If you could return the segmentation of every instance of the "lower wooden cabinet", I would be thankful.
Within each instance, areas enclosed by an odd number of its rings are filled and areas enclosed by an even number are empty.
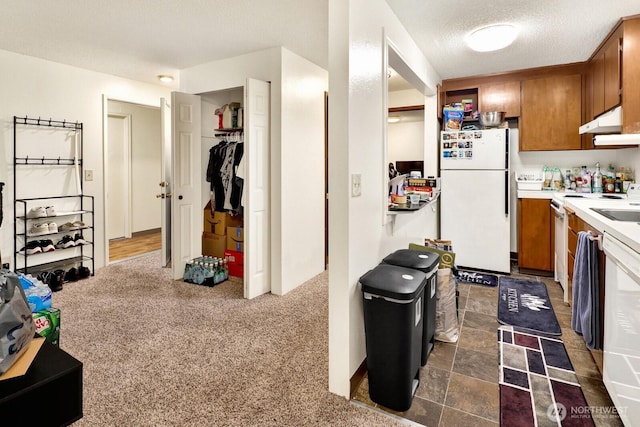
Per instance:
[[[521,270],[534,270],[544,272],[553,272],[554,268],[554,216],[548,199],[542,199],[520,198],[518,201],[518,265]]]

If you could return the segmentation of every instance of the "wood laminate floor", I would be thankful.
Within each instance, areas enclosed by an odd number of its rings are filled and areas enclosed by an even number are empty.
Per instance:
[[[134,233],[133,233],[131,238],[126,238],[114,239],[109,241],[109,261],[116,261],[132,257],[159,250],[161,249],[161,229],[155,229]]]

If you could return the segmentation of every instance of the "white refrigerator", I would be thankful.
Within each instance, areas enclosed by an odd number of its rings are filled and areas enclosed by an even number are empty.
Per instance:
[[[510,273],[510,220],[509,129],[490,129],[470,131],[441,131],[440,149],[441,189],[441,239],[451,240],[456,257],[455,262],[457,266],[503,273]]]

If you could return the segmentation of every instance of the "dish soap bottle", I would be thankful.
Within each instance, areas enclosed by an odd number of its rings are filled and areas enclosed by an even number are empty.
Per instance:
[[[596,193],[601,193],[603,192],[602,181],[602,174],[600,170],[600,165],[598,161],[595,165],[596,169],[593,176],[593,192]]]

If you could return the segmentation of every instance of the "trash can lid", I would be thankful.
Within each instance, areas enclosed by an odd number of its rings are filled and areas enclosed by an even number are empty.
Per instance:
[[[431,271],[439,264],[440,256],[438,253],[421,251],[409,249],[401,249],[394,252],[383,259],[383,263],[416,269],[427,273]]]
[[[399,300],[411,300],[418,296],[423,289],[426,283],[426,274],[420,271],[399,266],[387,264],[381,264],[364,274],[359,281],[362,287],[362,291],[371,294]]]

